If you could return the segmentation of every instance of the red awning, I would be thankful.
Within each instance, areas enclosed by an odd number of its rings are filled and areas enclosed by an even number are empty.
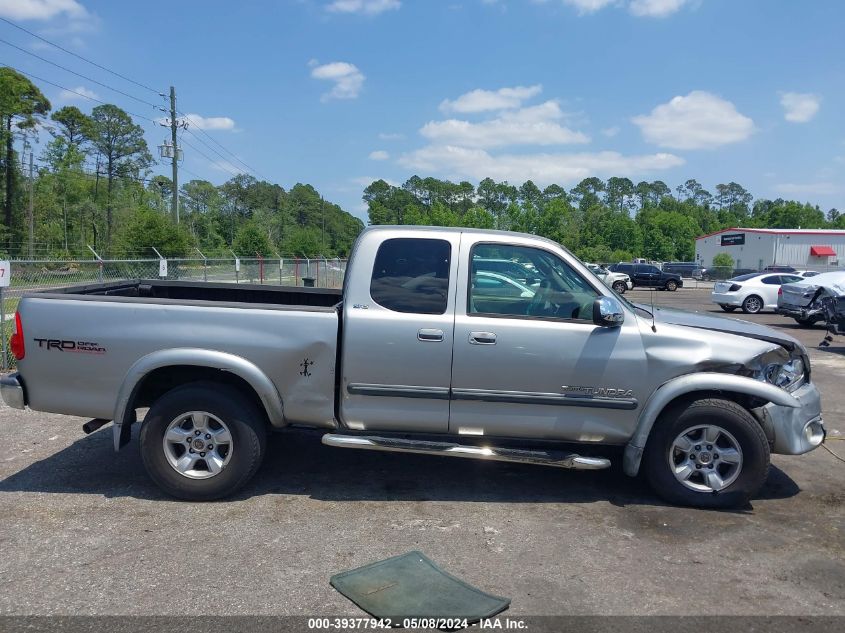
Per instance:
[[[832,247],[828,246],[811,246],[810,252],[811,256],[821,257],[828,256],[836,256],[836,251]]]

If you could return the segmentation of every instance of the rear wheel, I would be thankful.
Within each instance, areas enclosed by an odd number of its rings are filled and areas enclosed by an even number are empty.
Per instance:
[[[669,291],[676,291],[678,287],[677,281],[673,280],[668,280],[665,285],[665,289]]]
[[[736,310],[736,306],[732,306],[725,304],[719,304],[722,310],[726,312],[732,312]]]
[[[211,383],[193,383],[172,390],[161,397],[152,405],[143,423],[140,436],[141,454],[147,472],[157,485],[170,495],[184,500],[201,501],[217,499],[231,494],[243,486],[256,472],[265,454],[267,433],[263,413],[248,399],[232,387]]]
[[[763,310],[764,304],[762,298],[756,295],[750,295],[742,302],[742,311],[749,314],[755,314],[760,312]]]
[[[725,508],[743,506],[761,488],[767,477],[770,461],[769,445],[763,430],[751,414],[735,402],[721,399],[703,399],[668,411],[657,423],[648,442],[644,456],[644,471],[655,492],[671,503],[710,508]]]
[[[613,290],[620,294],[624,294],[627,289],[626,283],[622,281],[617,281],[612,284]]]

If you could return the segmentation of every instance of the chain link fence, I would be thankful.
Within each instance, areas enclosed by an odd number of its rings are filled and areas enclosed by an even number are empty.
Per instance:
[[[345,259],[255,258],[202,259],[166,259],[88,260],[67,261],[53,260],[14,260],[10,262],[10,285],[2,290],[0,301],[2,348],[2,372],[15,368],[15,359],[8,349],[8,340],[14,329],[14,321],[18,303],[23,294],[68,286],[138,279],[157,279],[193,281],[338,288],[342,286],[347,263]]]

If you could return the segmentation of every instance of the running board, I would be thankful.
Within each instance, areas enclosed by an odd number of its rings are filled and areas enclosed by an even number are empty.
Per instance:
[[[609,468],[611,464],[607,458],[582,456],[564,451],[487,447],[460,445],[448,442],[427,441],[401,438],[350,435],[327,433],[322,436],[322,444],[334,447],[458,457],[507,462],[541,465],[562,468],[586,470],[597,470]]]

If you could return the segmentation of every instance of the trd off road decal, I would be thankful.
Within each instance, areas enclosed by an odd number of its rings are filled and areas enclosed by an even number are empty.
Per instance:
[[[49,351],[53,351],[77,353],[100,354],[106,353],[106,348],[101,346],[95,342],[52,339],[34,338],[33,340],[38,343],[38,347]]]

